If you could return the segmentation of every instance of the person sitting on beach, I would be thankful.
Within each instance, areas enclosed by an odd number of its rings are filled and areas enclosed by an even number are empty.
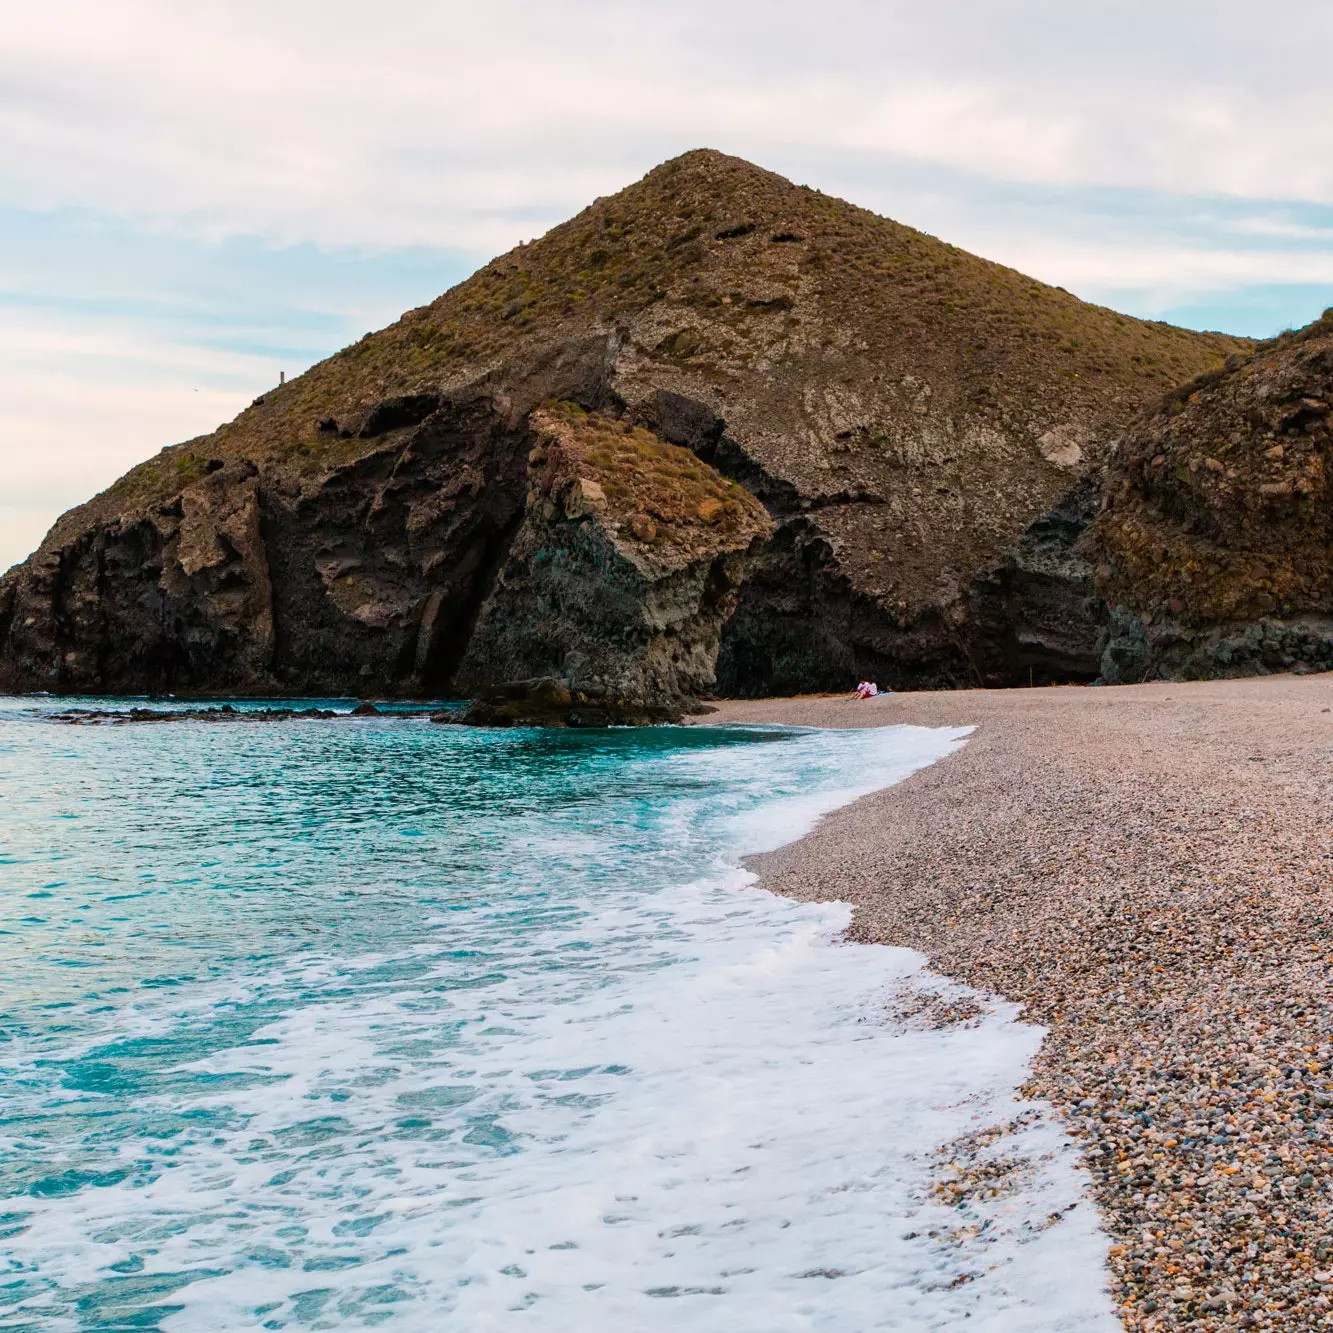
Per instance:
[[[858,699],[863,699],[875,697],[879,695],[880,691],[876,683],[869,681],[863,681],[858,684],[855,697]]]

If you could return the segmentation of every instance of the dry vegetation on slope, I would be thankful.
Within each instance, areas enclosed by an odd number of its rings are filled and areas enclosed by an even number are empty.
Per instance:
[[[975,681],[977,668],[957,629],[966,584],[1065,492],[1090,449],[1110,442],[1145,403],[1249,344],[1128,318],[734,158],[700,150],[671,161],[533,242],[495,260],[451,291],[270,392],[215,434],[168,448],[59,521],[33,559],[0,583],[11,678],[82,688],[208,687],[211,645],[245,640],[274,688],[444,689],[520,512],[529,414],[543,403],[569,398],[686,447],[764,502],[779,529],[756,559],[722,643],[721,687],[740,693],[827,687],[867,673],[899,685]],[[255,490],[260,520],[246,577],[272,613],[273,633],[253,634],[219,570],[206,606],[174,571],[183,493],[233,477]]]
[[[696,554],[718,546],[718,536],[740,538],[743,544],[771,527],[761,504],[735,482],[727,480],[686,449],[665,442],[651,432],[562,401],[534,414],[532,424],[539,440],[531,461],[539,470],[538,491],[548,496],[559,484],[577,479],[587,508],[596,509],[618,539],[638,559],[659,563]]]
[[[1188,624],[1333,611],[1333,518],[1328,475],[1333,453],[1333,309],[1308,327],[1259,346],[1252,354],[1171,393],[1158,411],[1130,430],[1109,461],[1104,511],[1093,529],[1089,550],[1102,562],[1098,581],[1108,598],[1149,616],[1164,616]]]

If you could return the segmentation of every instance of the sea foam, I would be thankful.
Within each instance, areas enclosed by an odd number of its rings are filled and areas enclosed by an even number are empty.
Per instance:
[[[354,820],[324,849],[275,825],[222,862],[233,894],[252,865],[258,893],[279,893],[285,880],[339,884],[340,917],[311,909],[314,946],[242,959],[220,948],[206,904],[194,917],[205,962],[183,979],[179,950],[163,945],[173,984],[115,995],[116,966],[79,1002],[25,1015],[6,1051],[5,1158],[38,1161],[5,1209],[14,1327],[306,1328],[656,1330],[1092,1330],[1117,1328],[1105,1288],[1105,1246],[1074,1148],[1045,1108],[1017,1094],[1042,1035],[1006,1006],[933,977],[915,952],[841,942],[846,906],[793,903],[758,889],[738,858],[800,836],[824,813],[949,754],[966,732],[896,727],[849,733],[732,730],[637,742],[572,740],[534,756],[514,739],[483,800],[459,788],[506,745],[405,722],[311,724],[286,742],[251,741],[261,752],[364,790],[359,764],[387,781],[404,758],[445,774],[389,831]],[[230,741],[184,723],[200,771],[248,774]],[[910,1017],[923,995],[960,1003],[965,1019],[936,1026]],[[51,874],[32,837],[16,862],[31,883]],[[431,832],[429,793],[458,813],[448,836]],[[409,893],[435,876],[428,904],[414,917]],[[98,763],[117,757],[100,736],[90,751]],[[35,729],[19,748],[42,751]],[[291,896],[298,918],[311,893]]]

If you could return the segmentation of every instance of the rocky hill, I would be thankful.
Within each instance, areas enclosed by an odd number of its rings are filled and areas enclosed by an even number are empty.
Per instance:
[[[1106,459],[1099,512],[1077,549],[1093,569],[1097,592],[1109,604],[1103,673],[1110,679],[1141,678],[1143,674],[1225,675],[1253,670],[1333,664],[1333,309],[1312,324],[1231,359],[1225,367],[1184,385],[1130,427]]]
[[[1158,678],[1212,678],[1281,671],[1333,670],[1333,501],[1329,481],[1333,434],[1333,315],[1333,309],[1310,325],[1230,357],[1226,364],[1167,393],[1136,418],[1065,495],[969,584],[962,624],[972,641],[986,646],[976,657],[985,684],[1079,679],[1118,683]]]
[[[718,153],[699,150],[667,163],[534,242],[500,257],[443,296],[273,390],[214,434],[166,449],[57,522],[33,557],[0,580],[0,682],[12,689],[434,693],[585,651],[590,622],[548,620],[546,649],[505,621],[533,613],[532,558],[550,535],[533,531],[530,458],[550,429],[552,404],[573,403],[638,441],[623,471],[649,470],[655,447],[689,450],[720,499],[733,481],[767,509],[768,536],[744,499],[737,534],[752,530],[738,606],[720,630],[719,689],[740,694],[838,687],[867,674],[895,684],[967,683],[1020,670],[1003,607],[1037,585],[1001,575],[979,602],[975,578],[1066,492],[1092,452],[1111,443],[1143,405],[1249,345],[1121,316],[871,213]],[[623,524],[611,541],[622,576],[641,556]],[[700,626],[685,637],[709,644],[713,630]]]

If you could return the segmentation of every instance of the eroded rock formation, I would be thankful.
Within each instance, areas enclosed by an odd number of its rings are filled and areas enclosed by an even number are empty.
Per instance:
[[[1304,329],[1283,335],[1174,390],[1138,418],[1106,452],[1098,467],[968,587],[966,626],[979,678],[989,685],[1061,679],[1130,683],[1161,677],[1192,679],[1333,668],[1333,498],[1329,476],[1333,438],[1333,315],[1332,310]]]
[[[588,656],[593,640],[645,642],[645,662],[660,656],[642,625],[677,623],[681,678],[703,680],[720,609],[737,591],[704,592],[734,552],[648,576],[667,549],[593,523],[541,530],[527,502],[535,410],[565,400],[682,448],[764,505],[772,520],[720,635],[718,689],[740,694],[842,687],[864,675],[895,686],[968,683],[1022,672],[1025,649],[998,674],[977,653],[1007,632],[999,623],[980,636],[968,622],[971,582],[1043,516],[1146,401],[1244,347],[1239,341],[1129,319],[720,153],[694,152],[659,167],[640,182],[488,265],[452,291],[271,391],[213,435],[168,448],[59,521],[31,559],[0,580],[0,687],[114,692],[172,690],[441,695],[470,682],[540,674]],[[558,593],[536,556],[550,549],[584,585],[596,560],[585,529],[599,534],[616,626],[574,593],[556,621],[570,639],[540,650],[531,606]],[[1022,601],[1036,584],[999,574],[1001,596]],[[693,629],[671,619],[687,603],[703,618]]]
[[[735,607],[750,550],[773,531],[768,514],[755,498],[683,448],[663,442],[649,431],[563,403],[533,414],[525,517],[477,623],[456,678],[463,693],[483,693],[502,682],[538,677],[563,678],[577,704],[638,712],[653,710],[678,716],[697,694],[713,689],[720,633]]]

